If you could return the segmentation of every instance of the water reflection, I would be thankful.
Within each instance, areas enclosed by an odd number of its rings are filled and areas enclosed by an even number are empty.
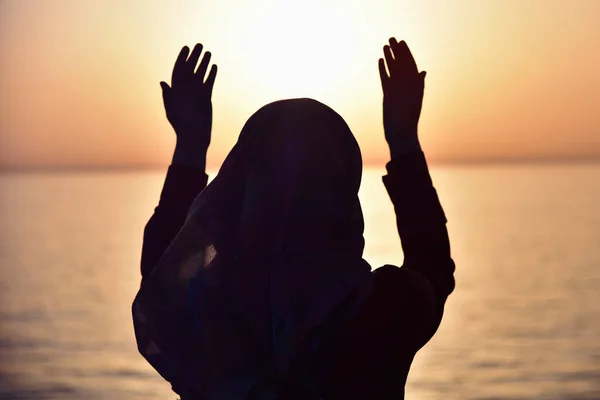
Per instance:
[[[445,318],[435,338],[418,354],[409,378],[406,399],[600,399],[600,291],[600,213],[595,209],[600,203],[600,166],[542,166],[532,167],[433,168],[432,173],[448,218],[453,252],[457,265],[457,290],[448,301]],[[0,344],[0,398],[47,399],[175,399],[173,393],[137,353],[130,317],[130,303],[138,287],[142,229],[159,196],[162,172],[131,172],[123,173],[0,174]],[[366,169],[361,194],[366,222],[366,257],[374,266],[401,262],[402,257],[391,209],[381,182],[381,170]]]

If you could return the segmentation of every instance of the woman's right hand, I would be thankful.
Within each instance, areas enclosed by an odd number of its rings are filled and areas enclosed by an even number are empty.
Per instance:
[[[379,69],[383,92],[383,120],[386,140],[390,148],[392,159],[404,154],[421,150],[418,137],[418,124],[423,100],[425,72],[419,72],[414,59],[405,41],[398,42],[392,37],[389,41],[389,45],[383,46],[384,58],[379,58]]]
[[[205,81],[205,77],[211,57],[211,52],[205,52],[200,64],[196,67],[203,49],[202,44],[196,44],[190,55],[188,46],[184,46],[178,56],[173,69],[171,87],[165,82],[160,82],[167,117],[177,136],[177,143],[174,156],[174,162],[196,166],[204,162],[211,138],[212,118],[212,107],[211,96],[217,72],[217,66],[213,64]]]

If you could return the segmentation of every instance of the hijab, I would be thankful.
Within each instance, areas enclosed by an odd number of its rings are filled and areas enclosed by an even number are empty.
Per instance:
[[[251,116],[215,178],[197,197],[190,208],[186,221],[149,276],[144,280],[133,304],[133,317],[139,351],[182,397],[209,399],[244,399],[254,387],[276,377],[302,375],[327,333],[350,318],[366,301],[371,289],[371,268],[362,257],[364,223],[358,195],[362,171],[361,153],[355,138],[342,117],[326,105],[311,99],[289,99],[268,104]]]

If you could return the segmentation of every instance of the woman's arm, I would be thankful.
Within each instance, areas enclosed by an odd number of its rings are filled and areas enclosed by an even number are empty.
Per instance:
[[[141,271],[143,279],[148,276],[184,223],[190,206],[197,195],[204,189],[208,178],[204,172],[196,168],[172,164],[169,168],[167,173],[158,205],[145,227],[144,232],[141,262]]]
[[[177,59],[173,70],[171,87],[165,82],[161,82],[164,104],[167,117],[175,131],[177,137],[172,163],[167,172],[159,203],[145,228],[142,252],[141,267],[142,277],[147,276],[151,271],[184,223],[190,206],[195,198],[205,188],[208,178],[205,173],[206,155],[210,143],[212,122],[212,108],[211,97],[218,66],[212,65],[207,78],[205,78],[211,55],[206,51],[197,69],[196,67],[204,46],[197,44],[190,55],[188,46],[183,47]]]
[[[388,174],[383,179],[395,209],[398,229],[405,258],[402,268],[418,290],[413,291],[414,301],[421,306],[422,310],[417,324],[422,328],[422,339],[426,342],[435,331],[441,319],[446,298],[454,290],[454,263],[450,255],[450,248],[445,216],[432,183],[425,158],[420,146],[418,135],[418,125],[423,99],[425,72],[419,72],[412,54],[404,41],[398,43],[395,38],[391,38],[389,46],[384,47],[384,59],[379,59],[379,69],[384,94],[383,107],[385,136],[389,146],[392,160],[387,165]]]
[[[454,263],[451,257],[450,248],[445,215],[431,180],[424,154],[419,151],[398,157],[388,163],[387,168],[388,173],[383,180],[395,210],[397,226],[401,241],[404,254],[404,261],[403,268],[407,268],[417,272],[427,279],[434,296],[435,310],[438,319],[440,319],[447,296],[454,290]]]

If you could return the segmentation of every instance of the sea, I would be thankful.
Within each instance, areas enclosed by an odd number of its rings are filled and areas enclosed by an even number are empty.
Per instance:
[[[546,164],[434,165],[430,170],[447,217],[453,258],[456,264],[456,290],[448,299],[442,323],[433,339],[416,355],[407,383],[406,400],[531,400],[600,400],[600,163]],[[178,397],[138,353],[134,337],[130,307],[140,283],[140,258],[143,228],[156,206],[166,169],[118,171],[0,171],[0,399],[48,399],[173,400]],[[365,259],[375,268],[385,264],[402,265],[402,253],[392,207],[382,183],[383,168],[365,168],[360,195],[365,215]]]

